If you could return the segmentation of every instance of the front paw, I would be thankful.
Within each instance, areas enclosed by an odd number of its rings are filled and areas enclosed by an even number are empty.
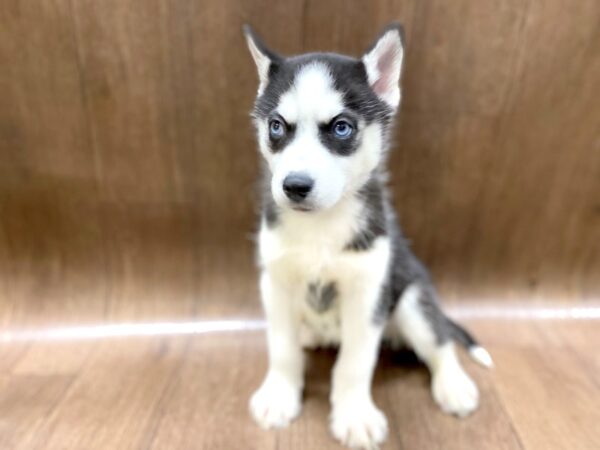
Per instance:
[[[296,387],[288,381],[280,377],[269,375],[258,390],[254,393],[250,401],[250,410],[253,417],[260,426],[265,429],[284,427],[288,425],[291,421],[299,415],[301,408],[301,400],[300,402],[301,389]]]
[[[342,401],[334,407],[331,418],[331,430],[336,439],[345,445],[355,449],[374,450],[385,440],[387,433],[387,421],[384,415],[374,404],[369,398],[362,400],[358,400]]]

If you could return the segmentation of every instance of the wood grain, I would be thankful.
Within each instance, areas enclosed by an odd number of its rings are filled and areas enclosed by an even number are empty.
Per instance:
[[[92,297],[87,304],[90,317],[118,314],[119,305],[105,305],[106,292],[93,283],[125,276],[123,261],[137,253],[135,276],[144,276],[156,270],[138,268],[155,257],[153,240],[166,239],[169,249],[191,261],[208,260],[223,251],[235,258],[252,258],[245,243],[243,253],[221,249],[243,243],[255,228],[255,187],[258,159],[248,115],[257,81],[239,29],[243,22],[252,22],[272,46],[286,54],[321,49],[361,54],[381,26],[392,19],[404,22],[407,34],[407,56],[403,84],[404,99],[391,162],[392,185],[402,222],[415,249],[431,267],[444,292],[495,299],[506,295],[506,287],[519,296],[593,301],[600,290],[599,224],[600,156],[598,149],[600,55],[597,36],[600,11],[595,0],[580,1],[566,12],[558,0],[542,2],[442,1],[312,2],[168,1],[46,2],[42,5],[8,0],[1,5],[0,58],[6,68],[0,75],[0,209],[2,282],[13,316],[26,320],[30,312],[52,311],[59,297],[66,298],[75,315],[84,313],[74,292],[85,290]],[[43,306],[31,301],[40,294],[31,291],[32,278],[50,284]],[[195,275],[186,271],[188,288]]]
[[[600,38],[600,2],[583,0],[566,5],[560,1],[350,1],[68,0],[30,1],[0,1],[0,404],[0,448],[224,448],[335,448],[327,429],[329,377],[333,354],[312,354],[303,416],[288,430],[267,434],[253,425],[246,415],[247,398],[260,381],[266,365],[262,333],[63,342],[11,341],[15,333],[57,331],[65,327],[260,317],[253,248],[256,225],[256,179],[259,161],[249,116],[258,80],[241,34],[241,24],[251,22],[271,46],[287,55],[317,49],[361,54],[384,24],[395,19],[405,24],[407,48],[402,107],[390,161],[391,185],[401,220],[414,249],[432,269],[443,296],[456,308],[464,301],[542,307],[550,305],[596,306],[600,293]],[[470,324],[497,359],[498,370],[490,374],[469,366],[483,389],[483,407],[471,420],[460,422],[439,414],[429,397],[427,373],[410,358],[384,353],[377,373],[374,394],[393,424],[387,448],[525,449],[598,448],[599,357],[597,321],[532,322],[485,319]]]
[[[264,431],[254,424],[247,411],[247,399],[260,382],[267,366],[263,332],[240,332],[184,336],[149,336],[87,341],[29,342],[29,351],[21,354],[12,367],[3,371],[0,377],[0,442],[3,448],[20,449],[132,448],[141,449],[273,449],[342,448],[333,441],[328,430],[330,377],[335,351],[309,352],[303,413],[289,428],[278,431]],[[507,322],[498,320],[471,324],[483,335],[505,336],[489,346],[497,367],[491,371],[480,368],[465,357],[464,365],[477,381],[481,391],[481,407],[472,417],[461,420],[442,414],[430,396],[428,371],[410,353],[385,350],[381,354],[374,381],[374,399],[387,415],[390,423],[390,435],[384,449],[497,449],[524,450],[577,448],[596,449],[600,442],[600,433],[595,425],[599,419],[600,386],[597,377],[598,360],[591,344],[600,338],[597,323],[583,324],[571,321],[520,322],[524,333],[512,335],[506,333]],[[590,342],[579,340],[577,331],[585,332]],[[527,330],[532,331],[527,342],[521,340]],[[596,363],[596,371],[586,370]]]

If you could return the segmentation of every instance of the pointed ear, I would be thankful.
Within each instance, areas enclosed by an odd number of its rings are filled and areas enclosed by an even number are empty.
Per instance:
[[[259,77],[258,95],[262,93],[268,82],[269,69],[274,60],[279,58],[277,55],[266,47],[260,38],[247,23],[243,27],[244,34],[247,42],[248,47],[256,65]]]
[[[370,86],[378,96],[395,110],[399,106],[400,100],[400,88],[399,84],[404,52],[403,49],[403,31],[402,26],[398,23],[394,23],[387,26],[368,52],[363,56],[362,60],[365,66]]]

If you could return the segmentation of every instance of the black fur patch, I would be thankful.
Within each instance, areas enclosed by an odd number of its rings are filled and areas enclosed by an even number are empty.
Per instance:
[[[268,226],[272,228],[278,223],[279,219],[279,213],[278,208],[273,199],[271,195],[265,196],[264,213],[265,219]]]
[[[270,114],[269,121],[275,119],[280,121],[283,125],[285,130],[283,136],[276,138],[273,137],[269,131],[269,146],[272,152],[276,153],[282,151],[293,139],[295,135],[296,128],[295,124],[289,124],[278,114]]]
[[[449,318],[442,310],[434,285],[426,268],[410,249],[408,244],[401,234],[399,226],[393,217],[392,237],[393,257],[389,269],[387,280],[383,287],[379,303],[374,316],[374,323],[383,324],[390,316],[400,300],[407,287],[415,283],[420,289],[419,307],[424,317],[434,333],[438,346],[452,340],[468,349],[479,345],[469,332]]]
[[[276,56],[271,56],[271,64],[269,68],[269,81],[262,94],[256,100],[253,113],[256,118],[264,120],[276,110],[280,97],[291,88],[298,72],[305,66],[312,63],[323,63],[329,70],[333,80],[334,88],[342,93],[345,107],[365,120],[367,124],[376,120],[388,124],[393,114],[392,109],[375,94],[369,85],[365,68],[363,62],[359,59],[331,53],[311,53],[287,58]]]
[[[392,246],[392,254],[387,281],[382,290],[382,294],[374,318],[376,323],[382,323],[389,317],[405,290],[409,285],[414,283],[418,284],[421,288],[427,301],[434,304],[436,300],[434,288],[428,271],[418,258],[414,255],[407,241],[403,236],[394,214],[391,211],[388,217],[388,225],[390,241]],[[445,336],[440,336],[437,340],[443,340]]]
[[[350,242],[345,246],[345,250],[354,251],[364,251],[370,249],[377,238],[387,234],[387,219],[386,206],[384,202],[384,188],[383,183],[377,176],[373,176],[359,191],[357,195],[363,198],[364,204],[364,209],[363,213],[367,218],[367,222],[363,228],[357,232]]]
[[[342,156],[348,156],[352,154],[357,150],[359,142],[359,137],[358,122],[354,115],[349,113],[342,113],[328,123],[319,125],[319,138],[323,145],[333,153]],[[340,138],[335,136],[333,128],[337,120],[343,119],[352,125],[354,132],[347,138]]]
[[[279,209],[274,200],[271,192],[270,181],[272,176],[268,167],[264,162],[262,168],[262,175],[260,178],[260,197],[262,201],[261,208],[261,212],[265,220],[268,227],[271,228],[275,226],[279,223],[279,215],[280,217]]]
[[[330,282],[324,285],[318,282],[308,284],[307,300],[310,306],[318,313],[322,313],[328,310],[333,306],[334,302],[338,295],[337,285],[333,282]]]

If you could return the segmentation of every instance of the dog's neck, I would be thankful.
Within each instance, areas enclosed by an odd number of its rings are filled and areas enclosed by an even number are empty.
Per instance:
[[[268,224],[269,208],[265,208],[264,219],[264,225],[269,231],[278,235],[280,239],[294,246],[320,246],[324,248],[336,248],[340,250],[348,247],[366,230],[370,234],[371,221],[374,216],[373,210],[381,207],[382,190],[384,181],[381,171],[376,171],[372,176],[362,187],[351,194],[345,196],[332,207],[325,210],[308,212],[298,211],[288,208],[280,208],[275,206],[270,190],[263,193],[268,197],[267,201],[275,211],[271,211],[272,221]],[[377,217],[383,217],[382,213],[376,211]]]

